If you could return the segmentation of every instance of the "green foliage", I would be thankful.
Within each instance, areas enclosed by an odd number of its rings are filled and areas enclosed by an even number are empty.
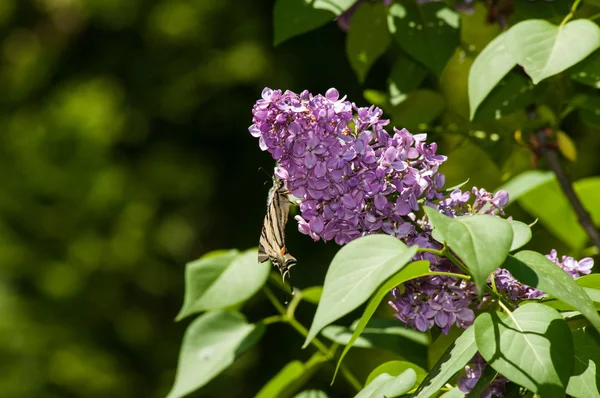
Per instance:
[[[175,383],[168,395],[169,398],[182,397],[204,385],[233,363],[235,359],[253,345],[259,339],[263,332],[263,327],[247,323],[245,317],[239,313],[224,311],[213,311],[199,317],[189,326],[183,339]]]
[[[573,345],[570,331],[566,323],[557,311],[540,304],[531,303],[521,306],[510,314],[495,312],[487,312],[480,315],[475,322],[475,336],[478,350],[492,368],[519,384],[542,396],[560,396],[564,394],[572,369],[572,361],[565,360],[573,357]]]
[[[328,269],[323,288],[323,292],[312,323],[304,344],[305,348],[322,328],[350,312],[366,301],[380,284],[407,264],[416,253],[417,247],[408,248],[400,240],[384,235],[374,235],[358,239],[345,246],[338,252]]]
[[[270,269],[270,263],[257,263],[257,250],[249,250],[241,254],[234,250],[222,254],[218,253],[209,254],[198,260],[187,264],[186,269],[186,287],[184,303],[177,317],[177,321],[191,314],[207,310],[222,309],[242,303],[255,294],[267,281]]]
[[[505,220],[487,215],[478,215],[466,217],[460,217],[452,219],[440,214],[429,206],[425,210],[434,228],[433,235],[438,242],[447,244],[464,262],[472,274],[480,295],[489,275],[504,262],[510,250],[513,240],[513,234],[511,224]]]

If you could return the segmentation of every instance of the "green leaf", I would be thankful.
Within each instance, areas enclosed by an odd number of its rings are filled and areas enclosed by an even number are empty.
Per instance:
[[[308,379],[319,369],[322,364],[329,359],[317,353],[305,363],[297,360],[292,361],[287,364],[266,384],[261,389],[254,398],[265,398],[289,396],[303,386]]]
[[[594,304],[596,309],[600,310],[600,274],[591,274],[575,279],[576,284],[581,286],[584,291],[589,298]],[[575,308],[573,306],[563,302],[563,301],[550,298],[543,301],[543,304],[547,305],[553,308],[560,310],[572,310]]]
[[[240,253],[234,250],[217,255],[205,256],[186,265],[186,283],[184,303],[175,320],[180,320],[191,314],[207,310],[226,308],[245,301],[257,292],[265,283],[268,277],[270,267],[269,263],[257,263],[257,250],[253,249]]]
[[[600,335],[593,328],[586,328],[583,330],[576,330],[572,331],[574,350],[574,359],[573,374],[570,379],[566,391],[568,395],[579,398],[600,398]]]
[[[503,263],[509,252],[513,239],[513,230],[509,221],[490,215],[479,215],[459,217],[453,219],[441,214],[434,209],[426,206],[425,211],[434,229],[433,237],[441,243],[445,242],[460,258],[471,271],[479,293],[482,294],[484,286],[490,274]]]
[[[550,232],[576,250],[583,248],[587,240],[587,235],[578,222],[578,218],[555,178],[551,178],[547,181],[538,185],[532,190],[520,196],[519,203],[532,216],[537,217],[544,226]],[[577,181],[573,184],[573,188],[585,208],[590,214],[596,226],[600,225],[600,206],[596,206],[600,199],[600,177],[592,177]]]
[[[517,309],[510,315],[503,313],[488,312],[480,314],[475,321],[475,337],[478,350],[491,367],[512,381],[521,385],[543,397],[555,397],[564,396],[568,380],[571,374],[572,366],[573,347],[571,333],[566,323],[557,311],[540,304],[532,303],[523,305]]]
[[[407,99],[402,102],[398,105],[388,109],[394,124],[401,125],[409,130],[413,130],[417,129],[422,125],[426,125],[432,122],[441,115],[445,107],[445,100],[438,92],[426,89],[417,90],[409,94]]]
[[[509,270],[514,277],[523,283],[536,288],[561,300],[579,311],[600,331],[600,318],[591,300],[582,288],[565,272],[559,267],[543,255],[539,253],[531,251],[520,251],[514,257],[510,256],[502,267]]]
[[[416,253],[417,246],[408,247],[398,239],[387,235],[369,235],[355,240],[346,245],[336,254],[326,274],[322,295],[314,318],[303,347],[306,347],[321,329],[355,309],[367,300],[379,285],[406,265]]]
[[[324,392],[320,390],[306,390],[294,396],[294,398],[328,398],[327,394]]]
[[[392,397],[396,397],[406,393],[412,389],[416,382],[417,378],[416,372],[412,369],[408,368],[400,376],[392,376],[388,374],[381,374],[373,380],[361,391],[354,398],[371,398]]]
[[[239,313],[218,310],[201,315],[188,326],[183,339],[174,385],[166,398],[182,397],[203,386],[232,364],[236,358],[242,354],[255,343],[262,335],[265,327],[248,324],[244,316]]]
[[[519,74],[514,73],[510,73],[503,78],[482,103],[477,110],[476,114],[472,118],[475,123],[484,123],[500,119],[517,111],[521,111],[528,105],[534,101],[534,92],[535,87],[530,80]]]
[[[555,180],[555,176],[553,172],[549,171],[543,171],[531,170],[522,173],[514,177],[502,186],[497,189],[500,190],[506,190],[509,194],[509,204],[514,202],[521,197],[541,186],[552,180]]]
[[[517,63],[524,67],[525,71],[532,79],[535,85],[546,78],[559,73],[576,64],[585,58],[600,46],[600,27],[591,21],[584,19],[579,19],[570,22],[560,27],[543,20],[529,20],[523,21],[511,27],[504,35],[504,44]]]
[[[507,220],[510,224],[513,230],[513,240],[511,244],[510,251],[513,251],[524,246],[526,244],[531,240],[532,236],[531,228],[527,224],[514,220]]]
[[[440,398],[465,398],[465,393],[460,390],[458,386],[453,388],[452,389],[440,396]]]
[[[425,379],[419,386],[412,396],[414,398],[421,398],[430,397],[436,393],[458,372],[474,357],[477,352],[477,348],[475,344],[474,327],[472,326],[463,332],[445,352],[435,365],[434,365]]]
[[[276,0],[274,8],[274,44],[277,45],[290,38],[315,29],[323,25],[332,20],[346,10],[352,5],[353,1],[349,0]]]
[[[363,331],[384,297],[395,287],[409,280],[429,274],[429,262],[425,260],[422,260],[411,263],[402,269],[379,287],[369,302],[363,314],[354,331],[350,340],[346,345],[338,361],[334,378],[341,364],[343,359],[358,337]]]
[[[404,361],[390,361],[384,363],[380,365],[371,372],[368,377],[365,384],[367,385],[377,377],[381,374],[388,374],[392,376],[397,376],[401,374],[408,369],[412,369],[415,371],[417,378],[417,382],[421,383],[427,375],[427,371],[417,365],[410,362]]]
[[[431,70],[439,77],[446,64],[454,52],[459,43],[459,32],[460,18],[456,12],[441,2],[432,2],[419,5],[414,0],[402,0],[393,3],[388,9],[388,27],[397,42],[408,54]]]
[[[408,98],[408,94],[418,88],[428,74],[427,70],[418,63],[410,58],[400,54],[395,61],[387,81],[389,94],[389,101],[392,106],[396,106]]]
[[[347,36],[346,48],[346,52],[351,65],[357,75],[359,82],[363,82],[369,70],[375,61],[384,53],[391,42],[391,39],[386,24],[386,10],[382,2],[376,3],[362,3],[355,12],[351,21]]]
[[[473,120],[476,110],[492,90],[511,69],[516,65],[516,61],[507,50],[504,44],[504,32],[489,43],[476,58],[469,71],[468,88],[470,111],[470,119]]]
[[[302,299],[308,302],[313,304],[317,304],[319,303],[323,288],[322,286],[314,286],[312,287],[306,288],[301,291],[301,293]]]
[[[593,54],[571,68],[569,72],[571,78],[579,82],[598,89],[600,88],[600,50],[596,50]]]

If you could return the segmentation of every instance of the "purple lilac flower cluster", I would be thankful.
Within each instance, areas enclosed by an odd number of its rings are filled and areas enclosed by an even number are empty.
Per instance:
[[[474,388],[488,363],[477,353],[465,368],[466,376],[458,378],[458,387],[462,392],[469,393]],[[502,397],[505,394],[506,384],[509,380],[499,374],[479,397],[484,398],[490,398],[494,396]]]
[[[381,119],[382,111],[375,107],[358,107],[341,97],[336,89],[329,89],[325,95],[313,95],[306,91],[299,94],[266,88],[253,108],[253,122],[248,131],[259,139],[260,149],[268,151],[279,164],[275,174],[286,181],[287,189],[300,200],[299,230],[316,240],[333,241],[341,245],[361,236],[382,231],[402,239],[415,231],[413,212],[420,209],[419,200],[429,203],[434,199],[443,199],[439,190],[446,180],[437,170],[447,157],[436,154],[437,144],[426,144],[426,134],[412,135],[406,129],[394,130],[395,134],[391,137],[383,127],[390,121]]]

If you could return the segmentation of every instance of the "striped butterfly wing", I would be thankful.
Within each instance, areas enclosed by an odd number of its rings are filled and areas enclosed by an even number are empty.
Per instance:
[[[296,259],[288,253],[285,244],[285,227],[288,218],[290,201],[288,199],[283,180],[276,180],[274,177],[274,183],[269,193],[267,204],[267,209],[259,242],[258,261],[262,263],[269,260],[279,269],[283,277],[288,272],[289,268],[296,263]]]

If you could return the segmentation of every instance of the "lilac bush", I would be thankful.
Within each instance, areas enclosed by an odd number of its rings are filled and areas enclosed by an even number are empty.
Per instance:
[[[475,187],[469,192],[456,189],[445,196],[442,191],[445,181],[444,175],[437,171],[447,158],[437,153],[437,144],[426,142],[427,134],[413,135],[406,130],[393,128],[392,136],[384,128],[390,122],[382,118],[383,112],[375,106],[359,107],[340,96],[336,89],[329,89],[325,95],[313,95],[307,91],[300,93],[265,88],[253,108],[253,122],[248,131],[259,140],[260,149],[268,151],[279,164],[275,171],[277,177],[284,180],[290,193],[299,199],[300,215],[296,216],[299,231],[317,240],[330,241],[343,245],[361,236],[381,232],[397,237],[408,245],[438,250],[443,247],[431,237],[431,228],[426,218],[417,219],[416,212],[428,205],[451,217],[485,214],[504,217],[503,207],[509,202],[506,190],[493,193]],[[395,316],[409,327],[424,332],[436,326],[446,335],[453,325],[464,329],[473,324],[476,311],[492,298],[486,294],[479,298],[474,283],[459,277],[435,275],[411,280],[393,289],[390,304],[396,312]],[[498,268],[487,283],[498,292],[514,302],[542,297],[544,293],[517,281],[506,269]],[[573,277],[591,273],[593,260],[589,257],[578,261],[564,255],[560,262],[554,249],[547,257]],[[450,260],[432,253],[418,253],[413,260],[427,259],[432,271],[463,273]],[[482,358],[476,357],[467,368],[467,377],[461,381],[461,390],[468,391],[474,386],[485,364]],[[488,389],[489,394],[501,395],[506,379],[498,377]]]

